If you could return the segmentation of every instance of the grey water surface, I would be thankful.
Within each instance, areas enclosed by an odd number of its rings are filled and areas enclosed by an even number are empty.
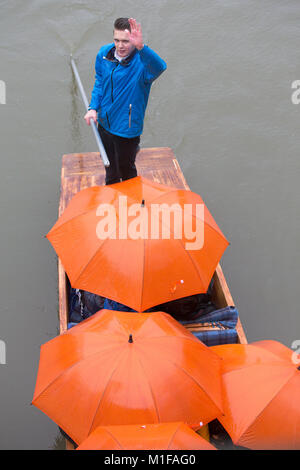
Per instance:
[[[83,120],[84,108],[74,86],[69,60],[70,53],[74,54],[82,81],[89,96],[93,85],[95,57],[101,45],[112,41],[112,26],[116,17],[133,15],[142,25],[145,41],[166,60],[169,69],[153,84],[141,143],[143,147],[167,146],[173,149],[191,189],[201,195],[218,224],[231,243],[222,260],[222,266],[249,341],[274,338],[291,347],[300,337],[299,298],[300,265],[299,160],[300,134],[300,106],[292,102],[292,83],[299,79],[300,4],[298,0],[184,0],[86,0],[0,0],[0,81],[6,85],[6,105],[0,100],[0,145],[1,167],[0,204],[0,244],[1,250],[0,281],[0,339],[6,348],[6,364],[0,364],[0,449],[55,449],[63,446],[57,426],[39,410],[30,405],[36,380],[40,345],[58,334],[57,256],[44,236],[56,221],[59,199],[61,158],[64,153],[96,151],[93,135]]]

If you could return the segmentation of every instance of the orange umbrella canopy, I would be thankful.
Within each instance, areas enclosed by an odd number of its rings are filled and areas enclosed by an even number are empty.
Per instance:
[[[206,292],[217,265],[228,243],[200,196],[190,191],[175,189],[138,176],[123,182],[106,186],[94,186],[77,193],[71,201],[62,215],[47,235],[61,261],[73,287],[95,293],[127,305],[137,311],[143,311],[155,305],[202,292]]]
[[[276,341],[261,341],[243,345],[242,344],[215,346],[210,348],[223,359],[223,379],[225,391],[224,402],[225,416],[218,418],[231,437],[235,444],[252,449],[275,449],[279,450],[290,449],[300,449],[300,371],[292,360],[293,351]]]
[[[80,443],[98,426],[184,421],[196,429],[219,416],[222,410],[221,373],[221,359],[170,316],[164,313],[140,314],[101,310],[88,319],[48,342],[41,347],[40,360],[35,390],[32,403],[54,420],[76,443]]]
[[[174,423],[146,424],[147,425],[129,425],[105,427],[101,426],[97,428],[89,436],[76,450],[216,450],[216,448],[190,428],[184,422],[176,422]]]

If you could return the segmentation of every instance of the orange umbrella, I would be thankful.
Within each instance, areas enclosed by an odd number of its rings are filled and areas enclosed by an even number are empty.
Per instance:
[[[234,443],[241,446],[253,449],[300,449],[300,371],[292,361],[292,350],[275,341],[262,341],[244,345],[240,344],[216,346],[210,348],[223,359],[223,380],[225,389],[224,404],[226,414],[222,417],[218,418],[231,437]]]
[[[101,426],[91,433],[87,439],[76,449],[79,450],[216,450],[216,448],[207,441],[201,437],[183,422],[176,422],[174,423],[146,424],[147,425],[130,425],[103,427]]]
[[[222,406],[221,377],[221,359],[169,315],[164,313],[140,314],[101,310],[93,316],[43,345],[41,349],[40,361],[33,403],[59,425],[75,442],[80,443],[98,426],[184,421],[196,429],[209,422],[221,414]]]
[[[137,311],[143,311],[155,305],[202,292],[206,292],[217,265],[228,243],[209,212],[200,196],[190,191],[174,189],[139,176],[123,182],[107,186],[94,186],[77,193],[71,201],[62,215],[47,235],[61,261],[73,287],[95,293],[127,305]]]

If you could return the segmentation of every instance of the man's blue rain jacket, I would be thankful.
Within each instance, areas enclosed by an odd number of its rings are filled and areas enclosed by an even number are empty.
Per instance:
[[[166,63],[152,50],[146,45],[139,51],[136,49],[125,59],[120,62],[114,57],[115,48],[113,43],[103,46],[97,54],[95,68],[96,72],[95,79],[95,83],[90,104],[90,108],[98,111],[98,120],[101,126],[109,132],[122,137],[131,138],[136,137],[142,134],[144,117],[152,82],[167,68]]]

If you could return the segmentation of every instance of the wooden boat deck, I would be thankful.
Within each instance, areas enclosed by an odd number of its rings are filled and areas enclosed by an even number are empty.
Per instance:
[[[67,154],[63,156],[61,176],[61,189],[59,209],[59,215],[61,215],[74,195],[79,191],[91,186],[99,185],[103,185],[105,181],[105,170],[98,152],[86,153]],[[190,190],[174,154],[170,148],[144,148],[139,151],[136,159],[136,163],[138,174],[157,182],[178,188]],[[220,308],[227,306],[234,306],[234,302],[229,289],[220,264],[216,268],[214,276],[213,299],[214,303]],[[67,279],[66,275],[60,260],[58,260],[59,302],[60,334],[67,330],[68,319],[68,302]],[[247,343],[247,340],[240,319],[237,325],[238,338],[240,343]],[[188,329],[194,330],[198,328],[194,326]],[[212,328],[204,326],[205,330]]]

